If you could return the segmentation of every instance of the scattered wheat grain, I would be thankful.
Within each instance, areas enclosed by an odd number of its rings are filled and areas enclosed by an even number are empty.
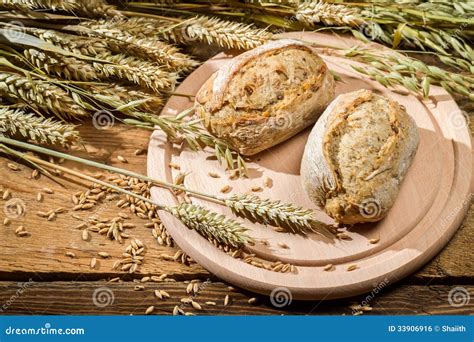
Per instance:
[[[357,269],[359,267],[355,264],[353,264],[347,267],[347,271],[352,271]]]
[[[149,315],[150,314],[154,311],[155,307],[154,306],[150,306],[146,309],[145,314],[145,315]]]

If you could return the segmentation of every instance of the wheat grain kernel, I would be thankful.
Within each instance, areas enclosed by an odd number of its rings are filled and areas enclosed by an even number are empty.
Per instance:
[[[145,286],[141,285],[135,285],[134,290],[135,291],[141,291],[145,289]]]
[[[179,307],[176,305],[173,309],[173,315],[175,316],[179,314]]]
[[[150,306],[146,309],[145,314],[148,315],[150,314],[154,311],[155,307],[154,306]]]
[[[82,232],[82,236],[81,236],[83,241],[88,241],[90,238],[90,232],[89,234],[88,230],[84,229]]]
[[[109,258],[110,256],[110,254],[106,252],[101,252],[103,251],[99,252],[98,251],[98,256],[102,257],[103,258]]]
[[[161,294],[164,298],[169,298],[171,297],[168,292],[167,292],[163,290],[159,290]]]
[[[169,167],[177,170],[180,170],[180,165],[176,164],[177,163],[170,162],[169,165]]]
[[[353,264],[347,267],[347,271],[352,271],[358,268],[359,267],[355,264]]]
[[[11,222],[9,218],[4,218],[3,223],[3,225],[8,226]]]
[[[93,269],[97,266],[97,259],[94,257],[93,257],[90,262],[90,268]]]
[[[17,234],[21,232],[26,230],[25,229],[24,226],[19,226],[15,231],[16,235]]]
[[[208,175],[213,178],[220,178],[219,174],[218,174],[214,172],[209,172]]]
[[[226,193],[230,192],[232,188],[230,187],[232,186],[226,185],[220,189],[221,194],[222,193]]]
[[[163,297],[159,290],[155,290],[154,293],[157,298],[161,300],[163,299]]]
[[[128,160],[124,157],[120,155],[118,155],[117,158],[120,162],[124,163],[128,163]]]
[[[377,244],[380,240],[380,238],[373,238],[369,240],[369,243],[372,244]]]
[[[327,265],[322,269],[325,271],[332,271],[334,269],[334,265],[333,264],[329,264]]]
[[[19,171],[21,170],[17,165],[10,163],[7,164],[8,168],[9,168],[14,171]]]
[[[263,181],[263,185],[267,188],[271,188],[273,184],[273,182],[271,178],[267,177],[265,177]]]
[[[6,190],[5,190],[2,196],[2,199],[5,200],[9,199],[10,195],[10,190],[8,189]]]
[[[230,298],[229,295],[226,295],[224,301],[224,306],[228,306],[230,302]]]
[[[44,192],[48,194],[54,194],[54,191],[51,189],[47,187],[43,187],[42,190]]]
[[[74,258],[75,257],[75,253],[69,251],[65,253],[65,255],[71,258]]]
[[[202,310],[202,306],[198,303],[194,301],[191,301],[191,304],[193,308],[200,311]]]
[[[134,151],[134,155],[137,156],[141,155],[146,151],[143,149],[137,149]]]

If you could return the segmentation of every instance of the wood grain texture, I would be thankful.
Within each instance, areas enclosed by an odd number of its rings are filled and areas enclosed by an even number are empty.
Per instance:
[[[21,284],[10,282],[0,282],[0,303],[9,304],[2,308],[4,314],[74,314],[78,315],[91,313],[113,315],[143,315],[148,306],[155,306],[154,314],[170,315],[177,304],[186,312],[202,315],[279,315],[283,314],[298,315],[352,315],[353,311],[350,306],[363,303],[372,307],[372,311],[365,312],[366,315],[403,315],[469,314],[474,311],[474,302],[457,307],[451,305],[448,299],[449,293],[457,285],[414,286],[390,287],[371,297],[361,296],[335,301],[309,301],[301,302],[292,300],[289,304],[278,307],[272,304],[267,297],[257,297],[257,304],[249,304],[248,300],[255,297],[252,293],[230,291],[225,284],[219,282],[203,283],[197,295],[190,297],[185,291],[187,284],[182,282],[170,283],[146,283],[143,291],[134,291],[135,282],[116,283],[102,282],[77,282],[44,282],[32,283],[26,288]],[[192,309],[190,305],[181,303],[181,298],[191,298],[203,306],[202,312]],[[167,291],[172,298],[159,301],[154,295],[155,289]],[[224,299],[227,294],[230,298],[230,304],[224,307]],[[463,286],[467,291],[474,292],[474,286]],[[214,301],[216,305],[206,305],[206,301]],[[18,297],[18,290],[24,288],[23,292]]]

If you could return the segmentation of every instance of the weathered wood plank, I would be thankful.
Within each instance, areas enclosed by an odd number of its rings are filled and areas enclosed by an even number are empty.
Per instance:
[[[218,282],[204,282],[200,284],[197,294],[192,296],[186,294],[187,283],[179,282],[144,283],[145,289],[141,291],[134,291],[135,282],[112,283],[108,282],[36,282],[28,283],[0,282],[0,303],[4,314],[103,314],[142,315],[150,305],[155,306],[154,314],[171,314],[176,304],[186,312],[191,312],[195,314],[218,315],[238,314],[243,315],[270,315],[291,314],[314,315],[352,315],[353,311],[350,306],[367,302],[373,310],[365,313],[373,315],[386,314],[394,315],[411,314],[473,314],[474,304],[472,300],[459,307],[451,305],[448,297],[450,292],[455,286],[397,286],[385,289],[372,297],[360,296],[344,300],[325,302],[300,302],[292,301],[290,305],[283,305],[285,301],[275,301],[274,306],[269,298],[259,297],[256,304],[249,304],[248,300],[254,295],[243,292],[230,291],[225,284]],[[190,305],[181,303],[181,298],[191,298],[203,307],[202,311],[194,310]],[[172,298],[159,301],[153,294],[156,289],[166,290]],[[464,290],[474,293],[474,285],[461,285]],[[224,299],[227,294],[230,298],[230,304],[224,307]],[[205,304],[208,301],[214,301],[216,306]]]
[[[146,259],[139,272],[146,274],[179,274],[184,276],[209,275],[206,271],[197,264],[188,266],[172,261],[165,261],[159,258],[160,254],[174,255],[178,249],[159,245],[151,234],[151,229],[144,226],[149,220],[141,219],[126,209],[117,208],[114,201],[105,201],[90,210],[82,211],[71,211],[74,206],[70,197],[75,191],[86,190],[85,183],[69,178],[60,180],[62,185],[44,176],[37,180],[31,179],[31,169],[18,163],[22,170],[14,172],[7,168],[8,159],[0,158],[0,167],[2,177],[0,183],[0,190],[10,189],[11,195],[9,200],[19,200],[25,206],[25,215],[17,219],[10,216],[11,223],[0,230],[0,279],[11,280],[19,280],[34,276],[44,279],[54,279],[71,280],[79,278],[96,279],[117,275],[122,273],[112,269],[114,262],[120,259],[128,240],[121,244],[96,233],[91,233],[91,241],[82,241],[81,230],[73,228],[82,223],[70,215],[75,214],[86,220],[90,217],[109,218],[115,217],[121,212],[126,213],[132,218],[126,221],[136,224],[136,228],[126,230],[128,234],[143,241],[146,246]],[[81,130],[87,143],[86,147],[89,157],[99,161],[112,164],[142,173],[146,172],[146,155],[135,156],[134,151],[138,148],[147,148],[149,132],[131,129],[116,125],[109,130],[98,131],[91,126],[87,126]],[[52,221],[37,216],[38,211],[46,211],[60,207],[66,208],[67,212],[60,214]],[[99,260],[98,266],[94,269],[89,268],[91,257],[97,257],[98,251],[104,251],[110,254],[111,258]],[[98,170],[67,162],[63,165],[94,175]],[[27,237],[16,237],[15,230],[22,225],[31,235]],[[0,225],[8,214],[4,209],[7,202],[0,200]],[[129,163],[123,164],[116,159],[119,154],[126,157]],[[36,202],[37,192],[42,192],[45,199],[41,202]],[[45,187],[55,190],[53,195],[41,191]],[[66,257],[65,252],[72,252],[76,254],[75,258]],[[84,152],[75,153],[86,157]]]

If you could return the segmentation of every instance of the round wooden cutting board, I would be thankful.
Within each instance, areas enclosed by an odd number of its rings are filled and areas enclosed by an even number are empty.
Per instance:
[[[250,249],[260,258],[269,261],[280,260],[296,266],[293,273],[279,273],[252,266],[223,252],[169,214],[160,213],[162,221],[179,246],[201,265],[217,276],[240,287],[263,294],[285,295],[295,299],[328,299],[352,296],[391,284],[419,268],[437,254],[454,234],[466,212],[471,199],[472,151],[469,131],[462,113],[449,94],[439,87],[432,87],[430,98],[423,101],[413,95],[389,90],[357,73],[350,66],[352,60],[322,55],[328,66],[343,78],[337,82],[336,95],[363,88],[370,89],[394,99],[401,103],[415,120],[419,128],[420,142],[416,156],[403,183],[395,204],[385,219],[375,224],[358,225],[346,228],[351,240],[332,240],[316,235],[306,237],[277,232],[271,228],[239,219],[250,231],[251,237],[268,240],[269,245],[258,243]],[[263,198],[287,202],[314,209],[317,218],[331,224],[331,219],[315,207],[306,195],[300,183],[300,162],[310,128],[291,139],[251,158],[248,164],[250,170],[248,178],[230,180],[228,174],[213,157],[213,151],[194,152],[185,147],[179,150],[167,143],[161,131],[155,131],[150,141],[148,157],[148,172],[151,177],[173,181],[178,172],[187,173],[184,184],[189,188],[223,196],[219,192],[224,185],[233,187],[229,194],[250,193],[252,187],[261,186],[264,190],[256,194]],[[232,58],[232,54],[221,53],[205,63],[185,80],[175,92],[194,95],[209,77]],[[290,33],[281,36],[350,47],[361,42],[352,39],[317,33]],[[173,96],[164,108],[162,114],[173,115],[191,106],[193,102],[185,97]],[[152,189],[152,199],[170,205],[177,205],[177,198],[170,191],[156,187]],[[193,202],[207,206],[211,210],[233,217],[229,209],[191,196]],[[169,167],[170,162],[180,165],[180,171]],[[210,178],[209,171],[219,174],[221,178]],[[335,265],[332,271],[323,270],[327,264]],[[267,187],[263,185],[265,177],[273,183]],[[380,239],[379,243],[371,244],[370,239]],[[356,270],[346,270],[351,265],[357,265]],[[289,248],[280,247],[284,242]]]

